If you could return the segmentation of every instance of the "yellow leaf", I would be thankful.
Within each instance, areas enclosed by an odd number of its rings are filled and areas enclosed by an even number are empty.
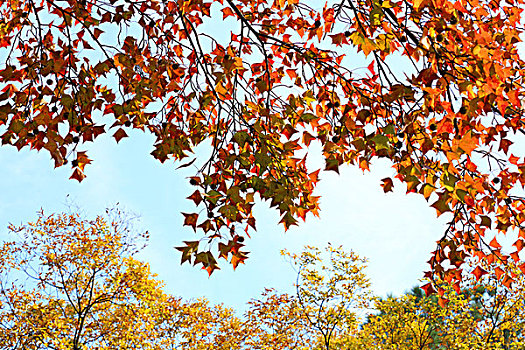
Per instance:
[[[220,81],[216,86],[215,89],[216,92],[223,98],[228,96],[228,91],[223,85]]]
[[[478,145],[478,139],[474,136],[472,135],[472,131],[470,131],[464,135],[459,141],[458,145],[466,154],[471,155],[472,151],[476,149]]]
[[[413,7],[415,11],[419,11],[419,7],[420,8],[422,4],[425,0],[414,0],[413,5]]]

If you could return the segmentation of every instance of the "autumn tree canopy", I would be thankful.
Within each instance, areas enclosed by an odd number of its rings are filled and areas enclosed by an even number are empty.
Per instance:
[[[127,224],[121,220],[112,222],[101,216],[91,220],[82,218],[78,215],[58,214],[47,216],[41,211],[37,220],[18,227],[10,226],[10,232],[17,235],[0,246],[0,349],[73,349],[148,348],[157,334],[155,328],[165,297],[161,289],[162,285],[149,270],[149,265],[132,258],[141,239],[127,228]]]
[[[281,253],[289,258],[297,272],[296,289],[298,308],[308,322],[310,331],[316,334],[322,349],[329,350],[337,343],[337,339],[353,338],[358,328],[358,316],[356,312],[366,310],[369,306],[373,299],[370,287],[370,282],[365,272],[366,264],[366,259],[359,257],[354,251],[346,252],[342,246],[336,247],[329,245],[323,251],[315,247],[306,246],[300,254],[296,254],[285,251]]]
[[[483,262],[484,274],[472,273],[462,280],[459,292],[451,284],[440,282],[442,294],[428,296],[418,287],[399,297],[377,298],[370,290],[363,259],[341,247],[328,246],[324,251],[309,246],[299,253],[286,253],[297,272],[296,295],[291,295],[272,289],[265,289],[260,297],[249,300],[243,312],[221,304],[214,305],[204,298],[185,300],[167,293],[161,280],[149,270],[149,265],[136,259],[138,236],[122,221],[114,221],[104,215],[91,220],[76,214],[45,214],[41,212],[36,220],[23,225],[9,227],[13,238],[0,245],[0,349],[87,350],[132,349],[149,350],[171,349],[266,350],[340,350],[397,349],[401,350],[470,349],[483,350],[522,349],[525,343],[525,275],[514,263],[508,266],[517,276],[512,290],[507,289],[499,277],[503,271],[498,263],[490,264]]]
[[[459,294],[449,285],[443,285],[443,293],[440,298],[436,295],[426,297],[422,290],[416,287],[413,291],[402,296],[376,300],[375,305],[376,312],[368,317],[354,341],[363,348],[386,349],[482,349],[521,349],[524,343],[523,324],[525,313],[523,301],[523,273],[516,271],[517,278],[512,291],[508,290],[495,275],[487,275],[478,281],[473,277],[463,283]]]
[[[8,0],[0,2],[0,116],[2,144],[48,151],[56,166],[72,166],[72,178],[82,182],[90,162],[85,143],[110,132],[118,143],[132,127],[156,135],[152,155],[160,161],[176,161],[175,166],[191,166],[197,170],[190,181],[196,190],[188,197],[198,208],[185,214],[184,224],[198,231],[210,244],[199,246],[200,241],[188,242],[180,249],[184,260],[199,264],[210,273],[218,267],[216,257],[228,259],[234,267],[245,260],[244,237],[256,226],[252,208],[257,197],[268,201],[279,213],[286,228],[319,211],[318,198],[312,194],[321,170],[335,171],[348,162],[366,171],[375,158],[389,158],[399,180],[407,185],[408,191],[422,194],[439,215],[449,212],[451,220],[429,262],[434,273],[452,282],[461,280],[461,268],[466,259],[507,261],[515,258],[524,245],[524,199],[515,188],[525,183],[525,161],[512,145],[522,133],[523,62],[519,55],[521,2],[512,0],[385,0],[331,1],[327,3],[295,0],[162,0],[66,0]],[[325,169],[307,169],[305,161],[310,143],[322,145]],[[515,234],[515,256],[505,254],[492,234],[496,232]],[[210,154],[197,158],[191,151],[200,144],[209,144]],[[516,275],[510,268],[500,277],[510,287]],[[392,189],[394,179],[384,178],[382,186],[386,192]]]
[[[311,336],[295,299],[286,295],[265,295],[259,300],[252,300],[243,318],[237,316],[235,310],[222,304],[214,305],[204,298],[185,300],[164,292],[164,284],[150,269],[149,264],[136,259],[135,254],[148,237],[132,230],[122,215],[99,216],[91,220],[76,214],[61,213],[49,215],[40,212],[37,220],[24,225],[10,227],[11,238],[0,245],[0,350],[97,350],[124,349],[158,350],[165,349],[224,349],[267,349],[278,350],[307,349]]]

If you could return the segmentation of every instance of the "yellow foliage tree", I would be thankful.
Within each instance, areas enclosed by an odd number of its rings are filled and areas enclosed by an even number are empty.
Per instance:
[[[396,350],[413,349],[424,350],[443,349],[466,350],[497,350],[522,349],[525,344],[525,276],[515,264],[508,262],[507,270],[514,274],[515,281],[511,290],[503,284],[503,275],[499,273],[497,264],[483,264],[485,269],[479,270],[465,278],[460,288],[439,282],[440,289],[444,292],[440,295],[425,296],[418,287],[412,292],[397,298],[392,297],[376,301],[375,307],[379,313],[370,316],[359,335],[363,348]]]
[[[352,251],[348,252],[343,251],[342,247],[333,247],[329,244],[325,249],[326,257],[318,248],[307,246],[301,254],[293,254],[286,251],[281,252],[290,259],[297,271],[296,287],[298,303],[308,322],[320,341],[319,346],[324,349],[329,350],[334,348],[340,339],[351,337],[357,332],[358,316],[356,312],[367,307],[371,300],[370,282],[364,271],[366,267],[366,259],[360,257]]]
[[[244,317],[237,316],[235,310],[222,305],[212,305],[206,299],[186,300],[169,295],[162,290],[163,285],[150,270],[149,265],[132,257],[139,249],[139,242],[148,236],[135,234],[120,211],[116,210],[107,217],[100,216],[91,221],[74,214],[55,214],[47,216],[41,211],[36,221],[19,227],[10,226],[11,233],[17,234],[18,239],[4,243],[0,248],[0,350],[102,350],[125,349],[155,350],[184,349],[189,350],[292,349],[307,348],[312,336],[308,331],[305,318],[297,306],[296,298],[286,295],[266,292],[260,300],[252,300]]]
[[[247,345],[249,349],[266,350],[281,350],[310,349],[316,334],[312,334],[308,321],[305,316],[296,297],[286,294],[280,294],[272,289],[266,289],[262,294],[262,299],[252,299],[248,304],[250,309],[244,314],[246,323],[250,325],[252,337],[248,340]]]
[[[469,330],[474,320],[468,309],[467,300],[460,295],[454,298],[450,294],[448,304],[444,307],[440,306],[436,297],[425,297],[420,295],[409,294],[396,298],[391,297],[383,300],[376,300],[376,308],[380,313],[370,316],[364,326],[359,338],[367,340],[362,342],[373,348],[380,350],[425,350],[445,348],[450,349],[469,349]]]
[[[88,220],[77,214],[55,214],[47,216],[40,212],[36,221],[19,227],[8,227],[19,238],[0,245],[0,350],[111,350],[115,349],[168,350],[182,349],[193,350],[304,350],[309,349],[384,350],[517,350],[525,347],[525,277],[519,259],[505,261],[505,272],[498,261],[473,263],[462,282],[453,285],[436,281],[441,294],[427,296],[418,288],[400,297],[377,299],[372,296],[369,281],[365,273],[366,260],[353,253],[330,245],[324,250],[307,246],[300,255],[283,251],[297,269],[296,297],[266,289],[260,299],[250,301],[244,316],[237,316],[236,311],[221,304],[212,306],[206,299],[186,300],[169,295],[163,291],[163,285],[150,270],[149,265],[134,258],[141,240],[147,238],[147,234],[137,234],[118,210],[111,215]],[[369,314],[365,322],[361,322],[361,316],[373,306],[376,312]],[[512,278],[512,289],[507,287],[509,273]]]
[[[58,350],[148,348],[153,347],[158,302],[163,296],[160,282],[155,279],[147,264],[135,260],[132,255],[137,249],[138,235],[132,236],[124,221],[109,222],[100,216],[93,220],[85,220],[74,214],[59,214],[47,216],[41,211],[36,221],[20,227],[10,226],[10,231],[18,234],[20,240],[3,243],[0,254],[0,349],[54,349]]]
[[[208,301],[203,298],[195,300],[185,301],[180,298],[170,297],[163,303],[161,321],[156,327],[156,333],[158,349],[176,349],[199,350],[209,349],[226,350],[243,349],[247,338],[252,337],[251,333],[246,331],[246,326],[240,318],[236,316],[234,310],[223,305],[210,305]]]

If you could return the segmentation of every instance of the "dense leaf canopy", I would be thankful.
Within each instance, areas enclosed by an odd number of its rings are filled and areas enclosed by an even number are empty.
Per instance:
[[[286,228],[311,213],[318,214],[318,198],[312,194],[320,173],[307,168],[305,162],[308,146],[314,141],[321,145],[327,170],[337,171],[346,162],[366,170],[376,157],[389,158],[398,179],[406,184],[409,192],[421,193],[440,214],[450,212],[452,218],[430,261],[433,272],[451,281],[461,280],[461,266],[467,258],[508,261],[493,233],[516,232],[514,260],[524,245],[524,199],[514,190],[525,183],[525,162],[512,145],[522,133],[523,63],[518,54],[522,5],[514,0],[360,0],[323,3],[295,0],[161,0],[66,0],[5,0],[0,3],[0,116],[2,144],[48,151],[57,167],[70,163],[74,179],[81,181],[90,160],[82,144],[110,132],[118,143],[132,127],[156,135],[153,156],[162,162],[170,159],[198,169],[190,181],[196,188],[189,198],[198,206],[194,213],[184,213],[184,224],[200,231],[210,244],[199,247],[199,240],[180,248],[184,260],[200,264],[210,273],[217,268],[217,256],[227,259],[235,266],[247,258],[242,250],[244,237],[255,224],[252,209],[257,195],[277,209]],[[191,156],[193,148],[207,141],[211,154],[203,157]],[[509,287],[516,275],[509,269],[501,277]],[[383,189],[390,192],[394,179],[384,178]]]
[[[339,247],[328,246],[324,251],[308,246],[299,254],[286,252],[297,272],[296,295],[284,294],[274,289],[266,289],[259,298],[251,299],[245,306],[244,314],[221,304],[213,305],[204,298],[185,300],[166,293],[163,283],[150,270],[148,264],[137,260],[135,254],[147,235],[137,235],[130,221],[118,216],[100,216],[92,220],[86,219],[77,214],[54,214],[48,216],[41,212],[35,221],[18,227],[10,226],[13,239],[0,244],[0,350],[99,350],[126,349],[155,350],[174,349],[261,350],[393,350],[435,350],[439,349],[482,350],[522,349],[525,344],[525,276],[515,264],[508,264],[517,277],[510,291],[498,276],[499,263],[482,263],[487,272],[481,276],[474,273],[463,279],[459,293],[449,283],[437,282],[442,289],[441,295],[426,296],[419,287],[399,297],[378,298],[371,292],[364,259]]]

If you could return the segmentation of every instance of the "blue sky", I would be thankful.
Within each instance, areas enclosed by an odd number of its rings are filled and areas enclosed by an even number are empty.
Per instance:
[[[198,239],[192,230],[182,226],[183,216],[179,213],[193,210],[192,203],[184,198],[195,190],[189,185],[187,177],[194,174],[191,168],[175,170],[178,164],[168,161],[163,165],[151,156],[153,136],[139,131],[129,131],[130,138],[123,139],[118,146],[110,136],[114,131],[97,139],[95,143],[82,144],[78,150],[86,150],[94,163],[86,167],[87,178],[80,184],[73,180],[68,180],[72,170],[68,165],[55,170],[47,153],[30,152],[28,148],[18,153],[15,148],[0,147],[0,160],[2,175],[0,186],[0,227],[5,234],[9,222],[19,224],[35,219],[37,211],[42,208],[48,213],[67,210],[66,201],[72,201],[78,205],[90,216],[94,216],[117,203],[141,216],[141,226],[151,233],[150,245],[139,257],[151,263],[153,269],[166,284],[166,291],[187,298],[203,296],[215,302],[221,302],[242,309],[246,301],[259,295],[265,287],[272,287],[285,292],[293,292],[294,270],[280,255],[281,248],[299,252],[305,244],[323,247],[329,242],[333,245],[342,245],[369,259],[368,274],[378,295],[399,294],[415,285],[428,267],[426,263],[444,229],[446,214],[439,218],[421,195],[405,195],[406,188],[397,181],[394,193],[384,194],[380,185],[381,179],[394,173],[388,164],[377,159],[367,174],[354,167],[342,167],[340,176],[332,172],[322,174],[316,194],[321,196],[321,218],[310,217],[307,221],[285,233],[277,215],[265,202],[256,206],[258,232],[245,242],[251,257],[235,271],[224,261],[220,261],[221,269],[209,277],[206,272],[187,264],[181,267],[179,253],[172,248],[184,241]],[[239,25],[231,19],[225,22],[210,21],[202,26],[202,31],[213,32],[216,39],[228,41],[230,28]],[[313,171],[319,165],[320,150],[314,147],[308,162]],[[368,65],[362,57],[349,51],[353,67],[362,68]],[[392,65],[405,68],[405,62],[393,57]],[[221,19],[218,8],[213,9]]]
[[[265,202],[256,207],[258,232],[245,242],[251,257],[234,272],[225,261],[221,261],[221,270],[208,277],[206,272],[189,265],[180,266],[180,255],[173,247],[181,245],[181,241],[198,239],[192,230],[182,226],[183,216],[179,213],[193,210],[192,203],[184,198],[195,190],[189,185],[187,177],[193,175],[191,167],[174,171],[179,164],[168,161],[163,165],[151,157],[153,136],[139,131],[128,131],[131,137],[124,139],[117,145],[111,137],[112,132],[97,139],[95,143],[82,144],[78,150],[87,150],[94,163],[86,168],[87,177],[81,184],[69,179],[71,168],[67,166],[55,170],[47,153],[30,152],[28,148],[18,153],[15,148],[0,147],[0,167],[2,174],[0,185],[0,236],[5,238],[8,223],[19,224],[36,219],[36,211],[42,208],[48,213],[67,210],[66,201],[72,201],[81,207],[91,217],[118,203],[141,216],[141,226],[152,234],[150,244],[140,255],[165,282],[167,292],[187,298],[204,296],[214,302],[222,302],[242,310],[249,299],[258,297],[266,286],[293,294],[294,270],[280,255],[281,248],[299,252],[304,245],[325,246],[329,241],[333,246],[342,245],[369,259],[368,274],[372,281],[375,293],[382,296],[388,293],[400,294],[417,284],[427,266],[426,262],[435,246],[435,242],[443,233],[448,216],[436,217],[436,213],[420,195],[406,194],[406,187],[397,182],[393,193],[384,194],[380,185],[381,179],[392,175],[393,171],[387,162],[375,159],[370,172],[364,173],[355,167],[347,166],[340,169],[341,174],[323,173],[316,194],[321,196],[321,218],[309,217],[308,221],[284,233],[276,212],[269,209]],[[231,19],[225,23],[211,20],[202,26],[202,30],[212,33],[216,39],[228,40],[230,27],[239,26]],[[360,73],[365,74],[368,63],[353,52],[347,52],[349,61]],[[411,70],[400,57],[391,57],[389,63],[393,68]],[[319,150],[313,149],[309,163],[312,167],[319,166]],[[525,146],[523,140],[512,147],[521,155]]]
[[[393,193],[384,194],[380,186],[381,178],[391,175],[393,171],[386,162],[376,162],[367,174],[352,166],[342,167],[340,176],[332,172],[322,174],[322,180],[316,191],[321,197],[321,218],[310,217],[307,221],[285,233],[276,214],[265,202],[256,206],[258,231],[245,242],[251,257],[235,271],[222,259],[221,270],[208,277],[207,273],[199,268],[180,264],[180,254],[172,248],[183,241],[197,238],[193,231],[182,226],[183,216],[179,213],[193,210],[192,203],[184,198],[193,192],[186,176],[193,175],[191,168],[175,170],[178,164],[168,161],[163,165],[148,154],[152,151],[153,137],[136,130],[117,145],[108,135],[102,136],[93,143],[82,145],[79,150],[87,150],[94,163],[86,167],[87,177],[81,184],[69,179],[71,169],[67,167],[55,169],[47,154],[5,147],[0,147],[0,161],[2,172],[0,210],[0,226],[4,238],[8,223],[20,224],[35,219],[37,211],[42,208],[48,213],[67,210],[66,202],[72,201],[78,205],[90,216],[94,216],[117,203],[141,216],[140,226],[150,231],[151,239],[148,248],[140,254],[140,258],[151,263],[152,269],[166,284],[166,291],[187,298],[204,296],[216,303],[222,302],[242,310],[246,301],[258,297],[266,286],[293,293],[294,271],[288,262],[279,255],[282,248],[297,252],[306,244],[322,247],[329,242],[333,245],[342,245],[369,259],[368,274],[378,295],[399,294],[417,284],[427,267],[426,262],[444,228],[446,217],[436,218],[435,210],[419,195],[406,195],[404,186],[397,182]],[[310,166],[315,166],[320,151],[314,148],[310,157]]]

